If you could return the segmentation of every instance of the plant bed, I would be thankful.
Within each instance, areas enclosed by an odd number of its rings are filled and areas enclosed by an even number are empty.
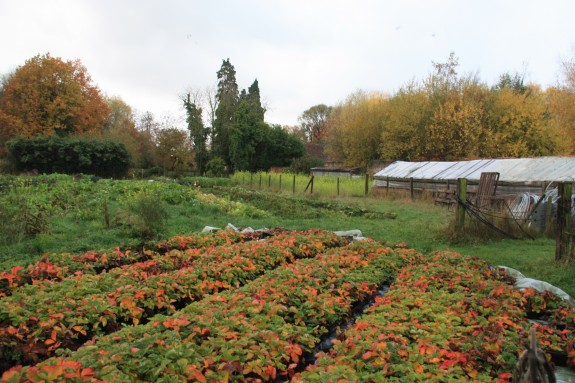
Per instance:
[[[118,267],[149,260],[154,253],[145,250],[150,249],[162,254],[175,249],[181,250],[206,248],[212,246],[223,245],[247,241],[260,238],[260,233],[248,233],[244,234],[225,230],[214,233],[199,233],[188,236],[178,236],[165,240],[145,244],[136,248],[122,250],[118,247],[104,252],[90,251],[80,254],[59,253],[45,254],[40,261],[24,266],[15,266],[9,271],[0,271],[0,297],[11,295],[13,290],[21,286],[40,282],[44,280],[58,281],[80,272],[85,275],[98,274]]]
[[[267,240],[224,244],[197,249],[184,238],[172,239],[146,261],[118,267],[104,273],[72,277],[17,288],[13,296],[4,298],[1,302],[41,301],[32,315],[43,320],[33,321],[28,311],[6,305],[2,320],[12,324],[0,329],[0,342],[8,340],[1,352],[11,358],[10,365],[26,362],[28,366],[14,366],[4,373],[2,381],[13,382],[69,381],[162,382],[188,381],[205,382],[419,382],[509,382],[517,359],[526,346],[530,315],[546,322],[536,325],[539,343],[546,353],[560,355],[568,366],[575,362],[574,309],[550,294],[514,290],[511,278],[492,269],[483,261],[449,252],[437,252],[426,256],[402,245],[391,247],[370,240],[351,243],[328,232],[314,230],[300,233],[276,233]],[[100,303],[83,293],[84,302],[74,298],[69,307],[37,298],[50,291],[52,302],[67,301],[68,293],[86,281],[91,281],[84,289],[99,287],[102,306],[115,315],[97,311],[87,316],[86,307]],[[25,354],[29,349],[54,346],[61,343],[46,354]],[[384,295],[376,293],[384,283],[391,286]],[[79,316],[86,319],[85,323],[71,322]],[[107,315],[108,327],[104,326],[100,318]],[[333,348],[323,346],[332,338]]]
[[[303,367],[305,353],[312,350],[328,327],[352,315],[354,306],[371,295],[381,281],[392,281],[401,268],[419,256],[410,250],[394,250],[375,244],[361,244],[332,250],[276,268],[238,290],[215,294],[193,303],[171,316],[156,316],[144,325],[129,327],[85,345],[64,359],[54,358],[30,368],[15,368],[5,374],[6,381],[24,381],[44,378],[55,366],[70,365],[66,373],[71,375],[83,373],[91,378],[109,381],[156,381],[255,382],[274,381],[281,377],[288,378]],[[66,381],[64,372],[53,381]]]
[[[205,295],[228,289],[234,289],[280,265],[291,262],[298,258],[312,257],[327,248],[344,245],[347,241],[330,233],[316,230],[302,233],[291,233],[279,234],[265,241],[234,244],[181,251],[175,250],[147,261],[114,269],[107,273],[95,275],[77,275],[58,282],[46,281],[42,284],[25,286],[0,301],[0,352],[5,368],[18,363],[30,364],[52,355],[60,348],[75,349],[94,336],[113,332],[128,324],[136,325],[158,313],[170,313],[193,301],[203,299]]]
[[[526,300],[522,292],[515,290],[482,262],[450,253],[439,253],[427,262],[406,267],[384,297],[378,298],[373,308],[340,336],[331,351],[319,353],[316,363],[294,378],[292,382],[352,381],[357,382],[402,382],[406,381],[447,382],[461,381],[486,382],[509,382],[518,357],[527,345],[527,331],[530,326],[526,313]],[[573,338],[573,325],[563,331],[563,338],[556,337],[552,339],[545,335],[551,331],[547,326],[536,326],[541,348],[548,352],[555,348],[568,350]]]

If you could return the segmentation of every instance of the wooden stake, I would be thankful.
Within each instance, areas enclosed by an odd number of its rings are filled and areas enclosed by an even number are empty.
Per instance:
[[[456,212],[456,231],[458,235],[462,235],[464,231],[465,217],[465,206],[458,202]],[[456,192],[458,197],[460,201],[466,201],[467,181],[465,178],[458,178],[457,183],[457,188]]]

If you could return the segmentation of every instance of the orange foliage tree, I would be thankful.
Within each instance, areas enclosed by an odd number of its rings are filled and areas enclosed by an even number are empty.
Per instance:
[[[107,121],[110,110],[97,87],[92,85],[92,81],[85,68],[79,60],[73,61],[66,61],[46,54],[36,56],[26,61],[24,65],[18,68],[6,80],[0,93],[0,144],[13,137],[18,136],[27,138],[41,135],[48,136],[56,134],[61,135],[90,132],[101,129]]]

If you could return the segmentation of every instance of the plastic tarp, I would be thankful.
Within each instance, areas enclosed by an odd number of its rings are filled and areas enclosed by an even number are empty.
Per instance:
[[[420,179],[451,180],[459,178],[465,178],[478,181],[482,172],[500,172],[500,181],[517,182],[563,181],[575,181],[575,157],[538,157],[536,158],[502,159],[489,159],[451,162],[435,161],[411,162],[397,161],[389,165],[375,174],[375,178],[411,178]]]
[[[552,285],[547,282],[530,278],[525,277],[522,273],[515,269],[510,268],[505,266],[498,266],[499,269],[503,269],[511,276],[516,279],[515,287],[519,289],[532,288],[540,292],[549,291],[566,301],[567,301],[573,305],[575,303],[571,297],[566,293],[562,290]]]

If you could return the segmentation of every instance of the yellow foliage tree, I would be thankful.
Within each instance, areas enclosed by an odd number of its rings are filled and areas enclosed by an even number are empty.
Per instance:
[[[532,85],[523,93],[507,87],[493,92],[493,101],[490,112],[490,127],[493,138],[488,153],[500,157],[518,157],[551,155],[563,152],[559,131],[549,115],[544,96],[538,86]]]
[[[388,160],[417,160],[423,157],[423,144],[425,141],[426,127],[433,113],[428,95],[414,84],[410,84],[397,92],[392,98],[388,99],[386,109],[386,113],[384,118],[385,124],[382,130],[379,151],[381,158]]]
[[[424,158],[430,160],[449,160],[478,158],[478,144],[482,131],[482,118],[483,110],[480,105],[468,102],[462,97],[454,97],[443,101],[439,109],[436,110],[429,124],[426,128],[426,138],[424,146]]]
[[[374,159],[377,159],[385,115],[385,107],[387,100],[383,95],[376,93],[367,93],[359,91],[350,96],[343,104],[338,106],[336,113],[333,113],[333,118],[330,126],[335,130],[338,137],[338,147],[342,152],[344,162],[348,165],[360,167],[365,171]],[[328,147],[333,144],[333,141],[327,139]],[[333,146],[327,152],[334,151]]]

